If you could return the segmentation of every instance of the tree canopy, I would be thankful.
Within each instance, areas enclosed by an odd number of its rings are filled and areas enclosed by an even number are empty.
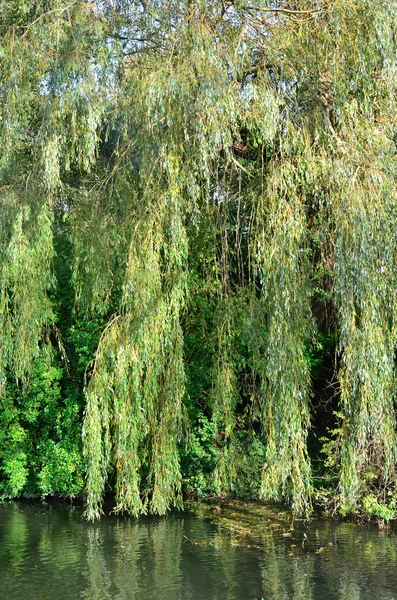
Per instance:
[[[181,504],[183,482],[196,461],[205,463],[213,494],[250,493],[262,499],[289,500],[297,512],[309,513],[315,492],[319,435],[328,435],[323,447],[335,506],[347,513],[364,506],[394,508],[397,448],[395,413],[397,264],[397,229],[396,164],[397,2],[380,0],[248,0],[76,0],[6,0],[0,8],[0,259],[0,373],[4,430],[0,448],[5,495],[20,492],[29,476],[27,450],[18,467],[25,473],[18,488],[10,484],[16,458],[10,452],[37,420],[37,370],[56,398],[52,412],[45,403],[48,433],[35,451],[57,450],[38,476],[43,494],[48,471],[68,456],[68,425],[55,424],[57,411],[76,428],[75,449],[82,429],[84,467],[80,451],[78,477],[86,473],[87,517],[98,518],[107,486],[116,492],[116,511],[161,513]],[[52,483],[55,493],[73,493],[76,472],[70,461],[69,483]],[[316,370],[316,357],[328,354],[330,368],[323,378]],[[71,404],[73,380],[85,398]],[[196,471],[190,485],[196,494],[202,483]],[[321,419],[332,430],[325,434]]]

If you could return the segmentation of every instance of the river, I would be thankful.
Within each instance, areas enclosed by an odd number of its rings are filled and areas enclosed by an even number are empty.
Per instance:
[[[380,530],[374,525],[357,525],[329,520],[296,521],[292,523],[288,514],[254,504],[236,503],[211,509],[207,506],[191,504],[185,512],[173,513],[165,517],[147,517],[131,519],[110,515],[93,524],[82,520],[80,508],[64,505],[4,502],[0,506],[0,600],[253,600],[261,596],[266,600],[397,600],[397,535],[392,530]]]

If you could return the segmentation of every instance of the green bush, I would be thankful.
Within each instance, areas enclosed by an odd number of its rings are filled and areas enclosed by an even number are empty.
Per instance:
[[[68,496],[81,493],[83,489],[83,470],[81,448],[81,418],[79,405],[74,396],[64,397],[62,394],[61,381],[65,376],[64,370],[53,356],[53,364],[50,368],[42,355],[34,365],[29,387],[23,390],[14,382],[9,381],[0,408],[0,493],[1,497],[33,496],[37,495],[58,494]]]

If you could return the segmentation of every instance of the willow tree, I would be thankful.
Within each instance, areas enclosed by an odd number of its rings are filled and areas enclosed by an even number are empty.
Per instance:
[[[396,211],[395,124],[397,2],[357,0],[253,1],[172,0],[67,2],[56,0],[49,2],[7,2],[2,5],[0,54],[2,99],[0,116],[1,158],[1,330],[0,371],[4,389],[11,375],[25,386],[39,351],[50,344],[54,318],[49,293],[57,284],[53,266],[54,236],[61,226],[70,238],[76,312],[109,319],[86,374],[86,406],[83,433],[87,473],[88,518],[98,517],[109,480],[116,492],[116,511],[163,513],[182,499],[181,449],[190,439],[186,407],[187,366],[184,354],[185,323],[198,295],[210,296],[214,312],[207,344],[213,362],[206,410],[212,413],[218,460],[214,474],[218,493],[232,492],[236,485],[240,431],[253,427],[265,447],[258,491],[260,498],[291,501],[296,511],[309,512],[313,487],[307,441],[310,424],[311,380],[309,350],[315,335],[320,307],[312,284],[323,266],[331,273],[332,308],[338,344],[341,424],[336,442],[338,469],[337,503],[345,510],[354,509],[371,488],[394,494],[396,453],[395,408]]]

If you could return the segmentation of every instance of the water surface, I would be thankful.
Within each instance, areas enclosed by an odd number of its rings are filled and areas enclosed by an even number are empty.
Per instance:
[[[397,536],[390,530],[379,531],[375,526],[360,526],[330,521],[294,522],[294,530],[285,535],[288,525],[286,516],[269,513],[260,508],[253,514],[249,506],[242,503],[223,508],[212,516],[206,507],[170,515],[164,518],[146,517],[137,520],[111,516],[93,524],[82,521],[80,510],[65,506],[51,506],[39,503],[2,503],[0,507],[0,600],[115,600],[248,600],[262,596],[267,600],[397,600]]]

